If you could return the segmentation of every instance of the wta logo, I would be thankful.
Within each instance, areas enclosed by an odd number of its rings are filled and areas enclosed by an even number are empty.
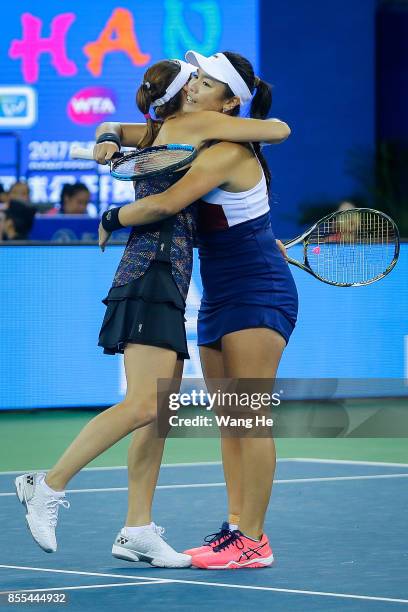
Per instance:
[[[116,97],[114,92],[110,89],[98,87],[92,87],[83,89],[74,95],[70,100],[67,107],[67,112],[68,116],[73,122],[78,124],[87,125],[99,123],[105,120],[116,112]]]

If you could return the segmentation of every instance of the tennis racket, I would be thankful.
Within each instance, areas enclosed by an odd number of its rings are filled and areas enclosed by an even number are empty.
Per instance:
[[[170,174],[187,165],[196,157],[197,151],[193,146],[185,144],[166,144],[168,145],[154,146],[125,153],[115,153],[110,160],[110,174],[115,178],[119,180],[129,181]],[[93,160],[93,150],[76,147],[72,147],[70,153],[71,159],[82,159]]]
[[[382,212],[367,208],[358,208],[350,210],[332,213],[324,217],[302,235],[283,244],[288,249],[303,242],[303,262],[288,258],[290,263],[306,271],[319,280],[331,285],[344,287],[368,285],[385,277],[397,263],[400,245],[398,228],[392,219]]]

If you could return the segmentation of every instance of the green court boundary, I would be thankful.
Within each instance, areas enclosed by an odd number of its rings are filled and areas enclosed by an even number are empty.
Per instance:
[[[57,410],[26,411],[0,412],[0,471],[16,471],[48,469],[54,465],[63,452],[89,420],[98,414],[93,409]],[[402,465],[408,463],[408,445],[406,437],[394,438],[390,437],[376,438],[330,438],[317,437],[313,438],[279,438],[275,440],[278,458],[298,460],[303,459],[314,460],[381,463]],[[181,438],[169,437],[166,442],[163,463],[171,465],[182,465],[194,463],[206,464],[221,461],[220,438],[201,437]],[[127,461],[127,452],[131,437],[131,433],[90,463],[87,469],[94,468],[123,467]]]

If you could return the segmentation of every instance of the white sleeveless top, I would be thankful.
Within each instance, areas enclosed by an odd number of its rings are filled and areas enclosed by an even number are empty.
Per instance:
[[[262,170],[262,178],[254,187],[242,192],[230,192],[216,188],[201,198],[200,203],[200,208],[205,207],[205,221],[206,229],[210,231],[224,229],[259,217],[270,211],[269,204],[266,180]]]

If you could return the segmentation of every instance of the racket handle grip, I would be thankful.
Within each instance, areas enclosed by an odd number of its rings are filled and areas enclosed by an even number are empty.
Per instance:
[[[75,159],[92,160],[94,159],[93,154],[93,149],[88,149],[80,147],[73,145],[70,150],[70,155],[71,159]]]

